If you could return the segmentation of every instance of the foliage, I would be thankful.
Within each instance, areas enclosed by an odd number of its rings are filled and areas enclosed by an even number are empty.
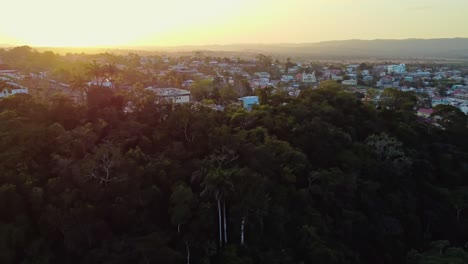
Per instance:
[[[442,128],[419,120],[414,113],[415,96],[391,90],[384,91],[384,104],[379,108],[363,102],[353,94],[345,91],[335,82],[322,82],[320,89],[305,89],[298,98],[291,98],[267,88],[258,92],[262,104],[249,112],[236,105],[228,105],[224,111],[215,111],[203,104],[172,105],[155,103],[154,97],[138,83],[130,93],[119,94],[110,89],[97,86],[85,90],[88,100],[78,104],[59,96],[45,102],[29,95],[18,95],[0,100],[0,263],[357,263],[467,263],[467,254],[464,248],[468,237],[468,179],[468,150],[466,116],[449,107],[436,107],[434,114]],[[201,82],[194,87],[201,99],[209,99],[212,83]],[[80,90],[83,81],[76,75],[75,89]],[[229,98],[231,91],[220,90],[220,96]],[[29,53],[28,49],[20,49],[17,56]],[[131,63],[139,64],[136,56]]]

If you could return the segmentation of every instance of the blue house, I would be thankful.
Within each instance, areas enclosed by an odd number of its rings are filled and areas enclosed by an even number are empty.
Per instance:
[[[259,104],[259,100],[258,96],[246,96],[238,99],[243,102],[243,104],[244,108],[250,111],[251,111],[254,105],[258,105]]]

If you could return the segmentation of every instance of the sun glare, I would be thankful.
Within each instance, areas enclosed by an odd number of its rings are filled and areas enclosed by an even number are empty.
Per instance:
[[[346,39],[405,38],[427,38],[456,36],[461,37],[467,36],[466,26],[468,19],[464,11],[468,6],[468,1],[454,0],[441,2],[433,0],[427,0],[427,6],[416,6],[403,0],[395,0],[396,4],[390,1],[362,0],[358,1],[342,0],[292,0],[288,1],[270,0],[258,0],[254,1],[242,0],[138,0],[126,1],[96,0],[67,1],[59,0],[17,0],[8,2],[8,11],[3,11],[0,17],[0,44],[5,43],[24,44],[35,46],[106,46],[129,45],[191,45],[245,43],[294,43]],[[445,21],[427,27],[428,20]],[[392,14],[404,14],[396,20]],[[369,21],[380,21],[380,23],[369,23]],[[386,10],[385,15],[380,10]]]
[[[127,2],[121,1],[98,1],[86,0],[73,2],[67,1],[48,0],[50,8],[46,10],[39,1],[20,0],[14,2],[10,8],[16,11],[3,14],[0,18],[0,32],[11,38],[16,39],[20,42],[35,46],[92,46],[115,45],[148,44],[162,45],[173,42],[178,44],[178,40],[167,40],[168,36],[174,37],[174,33],[199,32],[203,26],[206,32],[208,25],[217,25],[223,21],[234,17],[246,6],[237,4],[235,0],[214,1],[216,0],[184,1],[180,0],[162,1],[134,0],[131,5]],[[6,21],[16,21],[13,26],[6,27]],[[15,14],[21,11],[22,15],[21,21]],[[21,4],[27,4],[28,9],[22,9]],[[153,43],[140,43],[144,40]],[[183,35],[176,38],[184,39]],[[197,43],[197,38],[191,40]],[[162,38],[167,38],[160,43]]]

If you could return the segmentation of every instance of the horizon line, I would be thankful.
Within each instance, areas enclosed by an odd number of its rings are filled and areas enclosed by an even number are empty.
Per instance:
[[[24,46],[28,46],[32,48],[45,49],[43,48],[65,49],[63,48],[92,49],[117,49],[140,48],[176,48],[199,47],[204,47],[217,46],[221,47],[226,46],[257,45],[259,46],[274,45],[300,45],[315,44],[331,42],[363,41],[394,41],[417,40],[468,40],[468,37],[442,37],[438,38],[395,38],[357,39],[343,39],[327,40],[311,42],[250,42],[252,43],[244,42],[219,44],[190,44],[170,45],[148,44],[127,44],[105,45],[74,46],[72,45],[48,46],[44,45],[18,44],[12,44],[4,43],[0,44],[0,48],[12,48]]]

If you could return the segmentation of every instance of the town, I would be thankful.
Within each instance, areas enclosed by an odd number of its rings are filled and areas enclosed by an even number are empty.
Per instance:
[[[467,263],[466,239],[468,235],[467,122],[468,67],[460,60],[415,61],[402,59],[382,60],[312,60],[306,57],[261,53],[228,53],[205,51],[176,52],[115,50],[92,53],[60,52],[21,46],[0,49],[0,251],[0,263],[206,263],[323,263],[327,264],[396,263],[420,264],[439,263]]]
[[[407,64],[398,62],[372,63],[314,62],[288,59],[281,61],[271,55],[262,54],[239,57],[212,57],[198,50],[191,55],[175,56],[171,54],[153,55],[139,55],[135,52],[124,55],[114,55],[110,53],[103,53],[94,55],[72,54],[61,56],[50,51],[40,53],[26,46],[0,50],[0,98],[22,93],[29,93],[44,99],[57,94],[68,96],[76,102],[85,103],[87,93],[91,87],[102,87],[121,93],[131,94],[140,89],[153,92],[157,99],[177,103],[191,103],[203,104],[219,110],[232,103],[241,102],[245,108],[251,110],[253,106],[260,103],[266,94],[287,97],[298,97],[304,89],[318,89],[325,86],[334,86],[355,94],[364,101],[379,104],[385,97],[385,89],[394,89],[404,92],[410,92],[417,96],[418,102],[414,110],[422,117],[429,118],[433,112],[432,108],[438,105],[451,105],[468,114],[468,67],[462,64],[416,63]],[[126,110],[131,112],[135,102],[129,101]]]

